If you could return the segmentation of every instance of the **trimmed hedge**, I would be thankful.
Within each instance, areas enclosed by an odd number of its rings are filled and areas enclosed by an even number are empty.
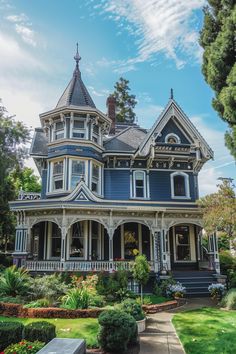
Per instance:
[[[29,324],[25,326],[24,331],[24,338],[29,341],[33,342],[37,340],[41,342],[47,343],[56,337],[56,327],[55,325],[45,321],[40,321],[38,322],[34,322]]]
[[[0,322],[0,351],[4,350],[7,347],[11,344],[14,343],[21,341],[22,337],[23,330],[24,326],[19,322],[7,322],[3,321],[5,322]]]

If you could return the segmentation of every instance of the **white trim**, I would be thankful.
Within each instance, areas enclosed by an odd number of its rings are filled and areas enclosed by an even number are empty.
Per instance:
[[[73,161],[77,161],[84,162],[84,173],[83,177],[85,181],[85,182],[88,186],[88,160],[84,158],[71,157],[70,159],[69,157],[69,172],[68,179],[69,177],[68,186],[68,191],[72,191],[77,187],[73,188],[71,187],[72,169],[72,163]]]
[[[171,198],[174,199],[190,199],[190,192],[189,179],[189,175],[183,172],[179,171],[180,172],[175,172],[170,174],[171,182]],[[174,177],[179,175],[183,177],[184,177],[185,187],[185,196],[176,196],[174,193]]]
[[[165,138],[165,143],[168,143],[168,139],[171,137],[175,138],[177,140],[176,144],[180,144],[181,142],[181,141],[178,135],[173,133],[170,133],[166,135]]]
[[[98,196],[102,196],[102,182],[103,168],[103,164],[97,161],[98,160],[91,159],[90,168],[90,176],[89,187],[92,193],[93,193]],[[99,168],[98,186],[98,189],[96,193],[96,191],[92,191],[93,173],[93,165],[97,165]]]
[[[174,262],[177,263],[194,263],[197,261],[196,256],[195,238],[194,229],[194,225],[190,224],[178,224],[174,226],[173,227],[173,236],[174,258]],[[185,260],[187,261],[181,260],[177,260],[176,257],[177,248],[176,241],[176,233],[175,228],[179,226],[186,226],[189,228],[189,232],[188,236],[189,240],[190,258],[190,260]]]
[[[147,186],[146,175],[146,171],[138,169],[136,170],[132,170],[133,188],[133,190],[131,194],[131,198],[138,199],[146,199],[147,197]],[[143,197],[140,197],[136,195],[136,175],[137,173],[141,173],[143,176]]]

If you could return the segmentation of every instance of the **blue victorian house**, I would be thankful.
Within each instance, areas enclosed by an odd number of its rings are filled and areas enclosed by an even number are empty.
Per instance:
[[[208,235],[208,248],[202,245],[202,215],[196,203],[198,196],[198,174],[205,162],[213,157],[213,152],[199,132],[175,101],[172,93],[167,105],[150,130],[131,124],[116,122],[116,113],[115,100],[111,95],[107,100],[107,115],[97,109],[82,80],[79,65],[80,57],[78,51],[75,57],[76,65],[72,78],[59,100],[55,108],[40,115],[41,128],[36,128],[31,148],[31,154],[42,178],[42,191],[40,195],[36,193],[21,193],[18,200],[11,203],[11,209],[17,214],[17,222],[14,260],[16,264],[23,265],[31,271],[111,271],[121,267],[128,270],[131,262],[137,253],[145,254],[154,273],[163,274],[167,271],[179,271],[209,269],[219,273],[219,264],[216,235]]]

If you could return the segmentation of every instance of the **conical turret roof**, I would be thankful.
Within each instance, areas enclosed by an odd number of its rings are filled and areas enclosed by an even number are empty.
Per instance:
[[[59,100],[56,106],[56,108],[60,108],[66,106],[88,106],[93,108],[97,108],[96,107],[86,87],[83,82],[81,77],[81,73],[79,67],[79,62],[81,58],[78,51],[78,43],[77,46],[77,50],[76,54],[74,58],[76,62],[76,66],[74,71],[73,76],[65,90]]]

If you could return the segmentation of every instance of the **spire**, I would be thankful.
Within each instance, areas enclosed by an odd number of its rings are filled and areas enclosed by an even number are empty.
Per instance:
[[[174,98],[173,88],[171,88],[170,93],[170,99],[173,100]]]
[[[76,53],[74,57],[74,58],[76,62],[76,67],[75,71],[79,71],[79,62],[81,59],[80,55],[79,54],[78,47],[78,43],[77,41],[76,46],[77,48]]]

